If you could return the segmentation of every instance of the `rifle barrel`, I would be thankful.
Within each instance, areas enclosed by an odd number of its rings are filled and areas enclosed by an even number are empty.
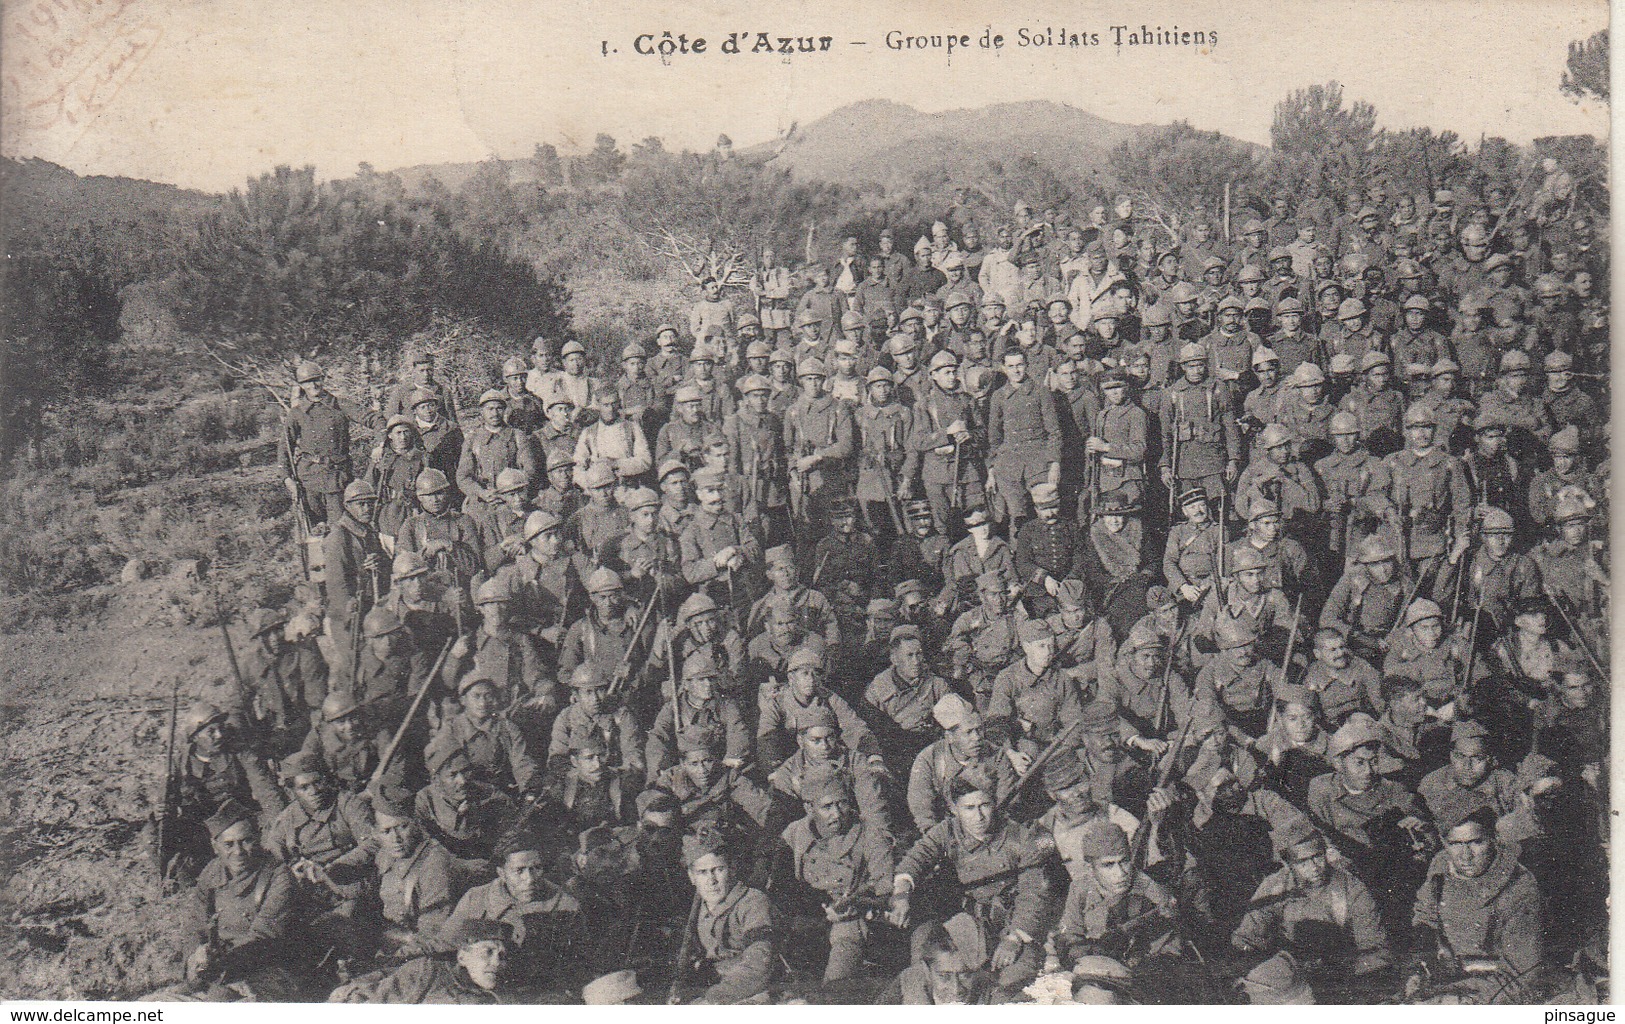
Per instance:
[[[407,731],[426,695],[441,671],[454,641],[448,637],[438,657],[429,670],[419,688],[417,693],[384,752],[368,783],[367,790],[373,790],[379,784],[403,741]]]

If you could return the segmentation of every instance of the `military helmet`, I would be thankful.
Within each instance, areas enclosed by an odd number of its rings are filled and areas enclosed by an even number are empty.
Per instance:
[[[415,492],[420,497],[428,496],[441,493],[450,490],[450,482],[444,473],[437,469],[430,468],[422,471],[415,480]]]

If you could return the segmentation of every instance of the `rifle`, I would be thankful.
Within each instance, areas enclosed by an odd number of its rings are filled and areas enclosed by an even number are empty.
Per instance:
[[[1608,680],[1611,676],[1603,667],[1599,659],[1593,651],[1587,638],[1580,632],[1570,616],[1564,604],[1552,593],[1544,580],[1541,581],[1542,590],[1550,603],[1557,609],[1569,632],[1574,644],[1584,655],[1597,673],[1600,680]]]
[[[170,706],[170,713],[165,750],[165,779],[162,808],[156,823],[156,846],[157,868],[161,884],[167,887],[169,883],[168,825],[170,818],[176,814],[179,795],[179,774],[176,769],[174,754],[178,720],[179,697],[182,684],[178,676],[173,687]]]
[[[1472,673],[1475,666],[1477,654],[1479,624],[1483,606],[1483,595],[1482,590],[1475,602],[1474,614],[1469,632],[1468,642],[1469,646],[1468,659],[1464,667],[1464,674],[1461,683],[1461,691],[1465,695],[1472,682]]]
[[[1293,617],[1289,634],[1289,639],[1282,660],[1280,672],[1276,684],[1277,690],[1286,683],[1292,654],[1295,647],[1296,639],[1298,634],[1303,594],[1300,592],[1295,601]]]
[[[666,1001],[667,1005],[676,1005],[679,1000],[679,990],[686,971],[687,962],[691,958],[694,937],[697,932],[698,918],[702,901],[697,889],[692,900],[683,935],[679,945],[673,969],[673,974]]]
[[[362,691],[361,687],[360,674],[364,645],[362,604],[361,595],[357,594],[354,600],[355,604],[352,616],[352,622],[350,662],[350,678],[351,696],[359,700]]]
[[[1001,810],[1009,805],[1033,779],[1040,776],[1047,765],[1081,726],[1081,720],[1072,723],[1052,740],[1031,763],[1028,770],[1006,794],[997,801],[995,811]]]
[[[673,731],[674,738],[680,734],[683,728],[679,676],[679,669],[676,659],[677,652],[676,635],[677,627],[675,617],[671,620],[667,640],[667,655],[673,714]]]
[[[409,726],[416,715],[429,690],[440,673],[454,641],[448,637],[438,657],[426,675],[406,713],[385,750],[366,787],[367,791],[375,791],[404,739]]]
[[[284,420],[284,442],[286,447],[289,469],[289,477],[293,482],[293,500],[292,504],[295,523],[295,542],[298,549],[303,579],[308,583],[311,577],[310,558],[308,547],[309,526],[305,505],[305,492],[297,474],[296,452],[294,446],[293,427],[290,410],[289,417]]]
[[[965,500],[964,490],[961,475],[962,460],[961,443],[955,440],[951,466],[952,479],[950,497],[950,507],[957,513],[962,513],[964,508]]]
[[[1156,718],[1153,724],[1158,737],[1166,733],[1167,727],[1166,717],[1171,710],[1171,695],[1170,680],[1175,654],[1189,624],[1188,620],[1181,623],[1171,642],[1162,677],[1162,692]]]
[[[1159,773],[1157,783],[1153,790],[1167,788],[1189,737],[1191,729],[1197,718],[1196,710],[1194,706],[1187,710],[1187,719],[1174,746],[1170,751]],[[1149,811],[1140,823],[1132,840],[1130,852],[1130,862],[1137,870],[1143,867],[1149,842],[1152,825]]]
[[[227,656],[237,688],[239,702],[246,718],[253,719],[253,695],[239,664],[229,632],[218,592],[216,596],[217,620],[224,643]]]
[[[626,682],[632,656],[656,605],[660,596],[660,589],[657,583],[650,596],[649,600],[636,625],[609,685],[608,689],[611,696],[617,695]]]

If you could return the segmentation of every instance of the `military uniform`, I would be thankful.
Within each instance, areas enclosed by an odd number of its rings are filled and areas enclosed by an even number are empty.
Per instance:
[[[1182,520],[1171,527],[1165,545],[1162,569],[1170,588],[1176,591],[1186,585],[1199,588],[1217,576],[1218,565],[1222,543],[1222,533],[1218,524],[1210,521],[1199,524]]]
[[[342,492],[354,476],[351,460],[351,422],[334,395],[325,392],[319,400],[298,402],[288,416],[286,433],[293,450],[284,452],[286,474],[296,480],[303,489],[307,512],[312,522],[336,522],[343,513]]]
[[[1010,726],[1010,736],[1026,738],[1034,755],[1078,719],[1082,712],[1083,703],[1073,680],[1057,665],[1051,665],[1042,676],[1035,676],[1022,658],[1000,671],[993,682],[985,713],[988,718],[1006,720]]]
[[[982,502],[982,487],[976,459],[976,446],[981,427],[981,420],[970,398],[962,393],[946,393],[934,383],[915,404],[915,422],[910,444],[920,456],[920,479],[926,498],[930,502],[938,533],[944,536],[960,528],[958,509],[974,507]],[[962,423],[971,436],[964,445],[959,446],[958,474],[955,478],[955,442],[946,430],[956,423]],[[956,503],[955,491],[961,499]]]
[[[702,903],[696,924],[698,940],[705,959],[715,971],[718,981],[706,989],[695,1001],[704,1004],[734,1004],[743,1002],[764,992],[774,977],[778,925],[776,912],[766,893],[735,882],[717,909]]]
[[[1038,379],[1030,377],[1020,385],[1003,387],[993,393],[988,415],[989,468],[1004,516],[1024,516],[1032,513],[1028,493],[1033,484],[1047,480],[1049,466],[1060,463],[1060,426],[1053,393]]]
[[[1303,685],[1317,695],[1322,719],[1330,727],[1335,728],[1352,713],[1359,711],[1375,716],[1383,709],[1380,677],[1370,663],[1359,656],[1351,655],[1346,668],[1338,669],[1318,660],[1312,662],[1303,678]]]
[[[518,428],[506,425],[496,430],[481,426],[466,436],[456,472],[456,484],[463,494],[477,501],[494,501],[497,496],[494,490],[497,474],[505,469],[516,468],[525,472],[530,480],[539,481],[546,477],[544,460],[532,437]]]
[[[1447,553],[1453,535],[1464,527],[1472,500],[1461,462],[1434,445],[1421,453],[1409,447],[1383,459],[1390,483],[1389,498],[1398,509],[1405,525],[1404,552],[1413,564]]]
[[[1188,486],[1203,486],[1211,494],[1217,494],[1224,483],[1222,476],[1227,462],[1238,461],[1241,455],[1241,441],[1234,415],[1232,392],[1227,384],[1209,379],[1197,385],[1182,377],[1165,391],[1161,409],[1163,468],[1172,470],[1176,489],[1182,490]]]
[[[719,606],[746,610],[755,588],[755,567],[762,563],[762,553],[758,539],[741,524],[737,516],[706,511],[702,508],[696,512],[679,537],[682,573],[687,582],[710,593]],[[715,555],[728,547],[739,549],[746,564],[740,573],[716,567]]]
[[[984,707],[990,697],[995,676],[1021,653],[1016,627],[1027,618],[1026,612],[1018,605],[1006,613],[990,620],[984,607],[975,607],[961,614],[952,627],[945,649],[953,663],[955,676],[966,680],[976,695],[976,704]]]
[[[957,755],[950,739],[945,737],[930,744],[915,757],[910,771],[906,801],[916,829],[923,834],[946,819],[953,804],[951,793],[954,781],[967,772],[990,777],[995,780],[997,799],[1005,799],[1018,780],[1008,759],[1002,750],[984,744],[976,756],[966,761]]]
[[[951,865],[956,879],[963,886],[966,909],[977,921],[990,946],[1012,935],[1024,944],[1016,962],[1000,972],[1000,984],[1008,988],[1034,977],[1042,961],[1041,930],[1045,906],[1046,888],[1042,867],[1044,853],[1027,827],[1006,821],[980,840],[966,833],[956,818],[931,826],[899,861],[896,877],[914,883],[923,882],[939,864]]]
[[[1435,931],[1441,943],[1458,958],[1491,960],[1501,964],[1515,976],[1525,976],[1536,968],[1542,960],[1541,895],[1532,872],[1519,863],[1514,849],[1501,845],[1486,873],[1476,878],[1463,878],[1450,868],[1447,851],[1436,855],[1429,867],[1428,876],[1416,895],[1412,924]]]
[[[1262,882],[1252,900],[1252,904],[1264,904],[1248,911],[1234,933],[1235,942],[1247,948],[1263,951],[1291,945],[1301,929],[1309,938],[1315,925],[1330,925],[1347,937],[1356,954],[1368,958],[1388,959],[1388,941],[1375,900],[1360,880],[1339,866],[1328,865],[1326,882],[1312,890],[1300,890],[1289,867],[1283,867]]]
[[[442,751],[460,750],[472,765],[471,777],[501,790],[513,789],[527,793],[540,791],[541,769],[529,752],[527,742],[519,729],[506,719],[496,718],[482,725],[475,724],[465,712],[459,712],[444,721],[427,746],[425,755],[432,763]]]
[[[1128,892],[1119,896],[1105,894],[1093,877],[1075,878],[1070,886],[1054,935],[1054,944],[1063,964],[1070,964],[1085,956],[1105,956],[1132,965],[1157,953],[1174,951],[1179,945],[1174,925],[1178,910],[1174,896],[1144,872],[1136,872]]]
[[[888,835],[862,819],[841,834],[822,836],[810,818],[801,818],[787,827],[781,837],[789,852],[792,876],[821,898],[826,907],[845,902],[844,917],[830,925],[829,941],[830,951],[824,976],[826,981],[849,977],[861,969],[865,943],[870,929],[864,917],[861,902],[890,897],[896,856]]]
[[[218,859],[209,862],[197,879],[196,898],[202,918],[209,923],[207,935],[216,939],[221,949],[211,955],[211,968],[221,971],[224,982],[247,981],[262,997],[272,999],[294,998],[292,985],[276,986],[281,991],[261,989],[255,982],[274,980],[265,975],[283,972],[283,966],[297,961],[295,939],[302,916],[296,881],[286,866],[264,857],[254,868],[232,878]],[[198,941],[203,943],[205,935],[199,934]]]
[[[848,493],[851,483],[848,461],[854,452],[854,423],[850,405],[829,396],[809,396],[803,395],[785,412],[783,429],[784,447],[793,477],[802,481],[796,485],[815,508],[823,508],[831,497]],[[804,474],[795,470],[796,460],[808,456],[818,456],[819,463]],[[810,518],[806,509],[799,507],[796,511],[802,518]]]

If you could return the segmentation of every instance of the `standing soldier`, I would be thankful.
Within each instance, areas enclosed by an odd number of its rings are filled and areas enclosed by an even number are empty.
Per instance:
[[[1212,519],[1207,491],[1198,486],[1179,494],[1178,503],[1184,519],[1171,527],[1164,550],[1163,565],[1164,577],[1179,600],[1191,607],[1197,606],[1218,575],[1221,552],[1225,544],[1222,527]]]
[[[526,388],[528,368],[521,357],[516,356],[508,359],[503,366],[503,375],[506,389],[505,394],[507,405],[505,419],[508,424],[527,434],[533,433],[541,427],[546,420],[545,408],[542,402]]]
[[[788,501],[783,426],[780,417],[767,409],[772,384],[764,377],[750,373],[737,382],[741,397],[739,407],[722,423],[722,436],[728,440],[731,459],[730,472],[744,487],[743,512],[748,523],[757,524],[760,531],[776,541],[786,530],[785,509]]]
[[[1192,487],[1201,487],[1209,494],[1219,494],[1237,479],[1241,449],[1239,430],[1234,413],[1233,393],[1227,383],[1208,378],[1209,356],[1201,344],[1189,343],[1181,347],[1179,359],[1184,376],[1165,391],[1159,416],[1162,428],[1162,479],[1172,493],[1181,493]]]
[[[700,507],[684,529],[679,541],[683,577],[691,584],[710,593],[712,599],[735,615],[744,614],[754,596],[755,567],[762,559],[760,542],[736,516],[728,514],[723,505],[724,474],[720,471],[706,470],[695,474],[694,479]]]
[[[988,448],[990,461],[986,487],[994,494],[993,510],[998,519],[1015,530],[1020,520],[1032,516],[1028,490],[1038,483],[1048,483],[1053,489],[1059,486],[1061,432],[1054,395],[1044,383],[1028,376],[1028,356],[1021,350],[1006,351],[1003,362],[1007,385],[993,393],[988,415]]]
[[[505,393],[494,389],[485,392],[480,399],[481,426],[471,431],[465,440],[457,471],[457,485],[464,495],[476,502],[494,504],[502,500],[496,489],[497,476],[503,469],[516,468],[523,470],[531,480],[540,480],[546,471],[532,436],[506,422],[508,405]]]
[[[1330,435],[1335,450],[1314,464],[1315,474],[1324,489],[1329,537],[1328,551],[1343,561],[1364,538],[1373,534],[1386,521],[1389,533],[1393,531],[1393,507],[1387,496],[1391,486],[1387,465],[1361,446],[1358,420],[1352,413],[1338,412],[1330,419]]]
[[[1402,568],[1410,578],[1420,580],[1426,575],[1432,576],[1435,592],[1441,592],[1446,574],[1442,570],[1443,560],[1454,566],[1466,549],[1469,538],[1471,495],[1461,462],[1436,445],[1433,407],[1425,403],[1414,403],[1405,413],[1406,448],[1383,459],[1389,480],[1389,498],[1398,514]]]
[[[868,401],[858,409],[856,416],[860,449],[860,466],[857,479],[856,498],[870,533],[893,539],[906,529],[901,509],[919,462],[919,453],[909,445],[913,415],[907,407],[896,401],[893,374],[877,365],[867,376]]]
[[[302,502],[303,512],[311,523],[332,523],[343,515],[342,495],[346,485],[353,477],[350,448],[351,421],[342,409],[337,398],[324,388],[324,370],[315,362],[306,360],[298,364],[296,377],[303,399],[289,412],[285,428],[284,482],[296,502]]]
[[[1090,424],[1090,432],[1085,442],[1086,458],[1097,462],[1099,471],[1085,474],[1093,486],[1087,498],[1091,505],[1100,494],[1121,489],[1133,503],[1138,503],[1145,497],[1145,462],[1148,451],[1148,414],[1131,395],[1127,379],[1122,373],[1114,371],[1103,375],[1100,387],[1107,401]]]
[[[982,423],[972,400],[959,390],[959,359],[950,351],[936,353],[930,363],[931,386],[916,404],[912,446],[921,456],[921,482],[940,533],[945,537],[957,532],[964,509],[982,504],[983,495],[980,475],[977,471],[975,441]]]
[[[441,584],[459,593],[465,590],[473,576],[484,568],[479,528],[471,516],[451,509],[451,484],[438,470],[428,469],[418,476],[415,487],[419,509],[404,520],[396,539],[397,551],[415,553],[435,570]]]
[[[846,461],[853,453],[853,425],[851,406],[823,392],[822,387],[826,374],[823,364],[816,359],[803,359],[797,369],[803,392],[785,413],[783,429],[791,486],[792,515],[816,534],[821,533],[824,511],[830,499],[845,491],[849,485],[845,471]]]
[[[387,567],[389,562],[373,524],[377,495],[371,484],[364,480],[357,480],[345,487],[342,516],[333,521],[323,543],[326,596],[326,613],[329,619],[329,634],[346,647],[351,638],[350,621],[358,618],[363,608],[372,606],[387,589]]]

